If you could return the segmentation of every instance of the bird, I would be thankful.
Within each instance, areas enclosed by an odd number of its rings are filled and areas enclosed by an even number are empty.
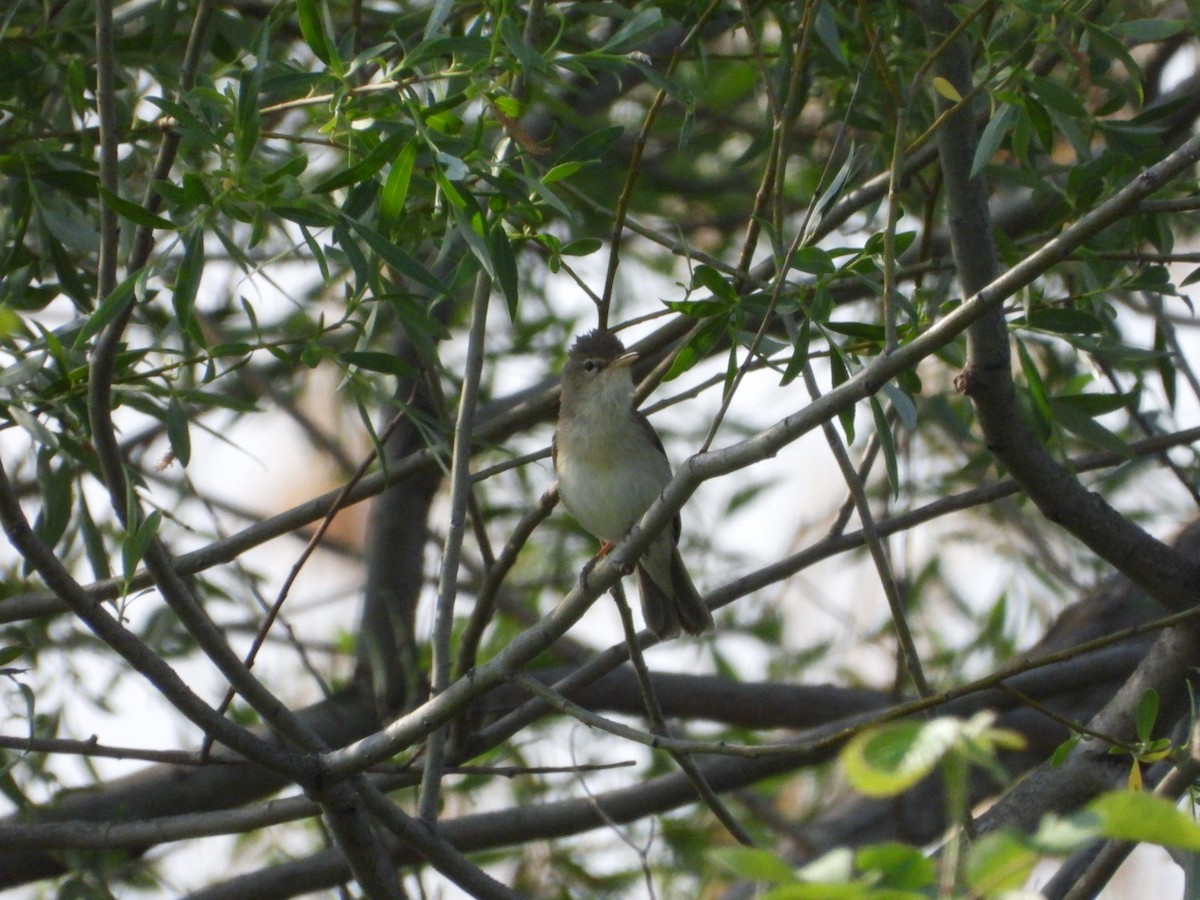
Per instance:
[[[580,573],[584,581],[592,566],[627,535],[672,478],[672,470],[661,440],[650,421],[633,407],[634,387],[631,366],[638,353],[628,352],[618,337],[607,329],[595,329],[576,338],[562,372],[560,408],[551,449],[561,501],[579,525],[603,542],[601,550]],[[691,580],[678,549],[682,519],[677,513],[671,525],[654,540],[636,564],[643,613],[648,629],[659,639],[673,638],[683,632],[697,636],[714,628],[712,615]]]

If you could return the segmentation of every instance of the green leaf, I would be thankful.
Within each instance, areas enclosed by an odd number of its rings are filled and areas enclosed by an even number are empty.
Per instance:
[[[1051,768],[1057,767],[1064,763],[1070,754],[1082,739],[1080,734],[1074,734],[1057,747],[1051,756],[1050,761]]]
[[[814,24],[816,34],[829,53],[844,66],[849,64],[845,48],[841,39],[836,18],[829,3],[823,2],[818,4]]]
[[[259,96],[261,92],[264,72],[267,64],[271,30],[269,17],[260,28],[254,50],[255,66],[241,74],[236,104],[235,153],[239,163],[244,167],[249,160],[257,143],[260,131]]]
[[[102,187],[98,187],[101,198],[106,205],[120,216],[138,225],[159,230],[174,230],[176,226],[170,221],[151,212],[140,205],[110,192]]]
[[[381,227],[389,231],[402,220],[417,150],[415,141],[409,141],[393,162],[381,193],[379,217]]]
[[[884,888],[914,890],[930,886],[937,878],[937,866],[916,847],[896,842],[887,842],[865,847],[857,851],[855,859],[857,868],[863,873],[877,875],[877,880],[872,879],[874,886]]]
[[[322,228],[333,225],[337,218],[330,210],[312,205],[272,205],[271,211],[282,218],[302,226]],[[314,256],[320,257],[320,253],[315,253]]]
[[[790,384],[803,370],[808,361],[810,350],[810,346],[812,322],[811,318],[805,317],[801,322],[793,349],[792,355],[788,360],[780,382],[781,387]]]
[[[519,61],[522,68],[529,72],[548,73],[550,70],[545,60],[539,52],[525,41],[520,29],[516,25],[514,16],[506,15],[500,19],[500,34],[505,44]]]
[[[155,537],[162,518],[162,513],[158,510],[153,510],[134,531],[126,531],[122,544],[122,561],[124,581],[128,584],[132,579],[138,566]]]
[[[824,324],[830,331],[852,337],[875,342],[882,342],[885,338],[886,332],[884,326],[864,322],[844,321],[829,321]]]
[[[900,386],[891,382],[887,382],[882,386],[882,390],[889,400],[892,407],[896,412],[902,424],[910,430],[915,430],[917,425],[917,409],[910,395]]]
[[[870,896],[866,887],[860,884],[819,882],[820,883],[802,883],[777,886],[758,896],[758,900],[869,900]]]
[[[1060,334],[1092,334],[1106,331],[1104,322],[1091,313],[1080,310],[1064,308],[1043,308],[1031,311],[1027,317],[1022,317],[1013,321],[1013,327],[1023,327]]]
[[[494,271],[494,278],[498,283],[505,298],[511,320],[516,323],[519,300],[519,287],[518,272],[515,257],[508,236],[505,231],[501,220],[498,219],[488,233],[488,240]]]
[[[1150,741],[1155,723],[1157,719],[1159,706],[1159,694],[1152,688],[1145,691],[1139,701],[1135,716],[1137,734],[1140,741],[1146,743]]]
[[[680,350],[663,380],[668,382],[687,371],[707,356],[716,343],[724,334],[729,321],[728,312],[712,317]]]
[[[1058,395],[1052,398],[1054,403],[1067,405],[1089,416],[1095,416],[1107,414],[1127,407],[1134,401],[1137,396],[1135,392],[1121,394],[1102,394],[1098,393],[1080,394],[1068,394]]]
[[[692,274],[691,289],[696,290],[702,288],[706,289],[712,293],[713,297],[731,304],[736,304],[738,300],[737,293],[721,273],[710,265],[702,264],[695,267]]]
[[[624,23],[608,40],[600,49],[609,53],[621,53],[635,48],[637,44],[643,42],[654,34],[666,27],[661,10],[656,7],[651,7],[642,10]]]
[[[344,216],[343,221],[359,234],[378,257],[404,275],[417,283],[426,287],[440,295],[446,293],[448,289],[438,278],[417,260],[385,237],[352,217]]]
[[[799,248],[793,255],[791,264],[798,270],[815,275],[833,275],[836,270],[836,265],[828,252],[818,247],[811,246]]]
[[[1025,884],[1040,856],[1018,836],[1009,832],[994,832],[983,836],[973,843],[966,867],[966,882],[974,892],[987,898],[998,897],[1004,892],[1018,889]]]
[[[886,797],[898,795],[914,786],[931,772],[958,740],[961,732],[959,720],[943,717],[924,722],[908,721],[894,723],[861,732],[848,743],[839,757],[848,781],[854,789],[870,797]]]
[[[937,76],[932,79],[932,85],[935,91],[940,95],[953,103],[961,103],[963,99],[961,95],[951,82],[942,76]]]
[[[394,159],[399,161],[401,151],[410,146],[415,159],[415,146],[410,132],[401,131],[385,139],[358,162],[338,172],[316,185],[312,190],[316,193],[325,193],[344,187],[362,182],[373,175]],[[411,160],[408,167],[411,174]]]
[[[1059,425],[1086,442],[1100,448],[1133,459],[1133,454],[1127,443],[1110,430],[1099,423],[1089,415],[1080,411],[1068,403],[1062,403],[1052,398],[1049,402],[1054,419]]]
[[[849,372],[842,349],[835,344],[831,344],[830,364],[832,384],[835,389],[849,379]],[[855,435],[855,408],[851,406],[839,413],[839,420],[849,444],[853,444]]]
[[[584,162],[573,160],[553,166],[542,178],[542,184],[549,185],[566,178],[583,168]]]
[[[339,74],[345,69],[336,49],[326,33],[321,9],[316,0],[297,0],[297,10],[302,38],[319,60]]]
[[[1151,843],[1194,852],[1200,851],[1200,824],[1165,799],[1144,792],[1114,791],[1099,797],[1087,806],[1083,815],[1085,824],[1096,820],[1101,835],[1112,839]]]
[[[1161,354],[1155,358],[1155,364],[1169,408],[1173,411],[1176,407],[1177,391],[1176,381],[1177,373],[1177,362],[1171,354],[1161,319],[1156,319],[1153,348],[1156,353]]]
[[[95,581],[111,578],[111,570],[109,566],[109,555],[108,550],[88,507],[85,497],[80,496],[78,505],[79,509],[79,523],[86,553]]]
[[[603,243],[600,239],[594,238],[582,238],[566,243],[559,251],[561,255],[581,257],[590,255],[602,249]]]
[[[751,847],[737,846],[719,848],[711,852],[710,858],[738,877],[750,880],[775,884],[796,882],[796,878],[792,866],[773,852]]]
[[[205,262],[204,241],[204,230],[198,227],[190,230],[184,239],[184,254],[177,273],[172,298],[172,303],[176,318],[181,330],[195,341],[202,346],[206,345],[203,332],[195,315],[195,301]]]
[[[403,377],[414,377],[417,373],[413,368],[394,354],[375,351],[345,351],[338,354],[339,358],[347,365],[371,371]]]
[[[22,645],[13,645],[9,646],[0,647],[0,666],[7,666],[20,657],[29,651],[30,647]]]
[[[1005,104],[998,113],[993,115],[984,129],[979,139],[972,163],[969,177],[974,178],[983,170],[995,155],[1017,116],[1017,109],[1013,106]]]
[[[66,466],[52,464],[52,459],[57,456],[50,445],[45,445],[37,454],[37,482],[41,494],[42,506],[35,523],[34,530],[46,545],[53,547],[58,544],[70,522],[72,506],[74,502],[73,493],[74,483],[70,469]]]
[[[1117,23],[1110,28],[1111,32],[1120,38],[1136,42],[1155,42],[1165,40],[1187,31],[1191,26],[1187,21],[1170,19],[1140,19]]]
[[[173,454],[182,467],[186,468],[190,461],[191,448],[190,443],[188,416],[184,408],[175,396],[172,396],[166,409],[165,420],[167,435]]]
[[[582,137],[558,158],[562,160],[573,160],[596,161],[602,158],[604,154],[623,134],[625,129],[621,126],[610,126],[587,134]]]
[[[117,285],[98,307],[85,321],[73,344],[73,350],[80,350],[93,336],[97,334],[108,324],[120,315],[133,300],[135,295],[135,289],[145,274],[145,269],[129,276]]]
[[[876,431],[884,457],[889,480],[893,488],[893,497],[899,497],[900,484],[897,457],[893,436],[881,404],[875,396],[870,396],[869,401],[875,423]]]
[[[426,24],[424,32],[424,39],[429,40],[441,30],[453,7],[453,0],[436,0],[431,9]]]
[[[1051,424],[1053,417],[1043,381],[1036,365],[1024,342],[1018,339],[1016,343],[1019,358],[1031,402],[1034,423],[1040,439],[1044,441],[1048,440],[1052,432]]]

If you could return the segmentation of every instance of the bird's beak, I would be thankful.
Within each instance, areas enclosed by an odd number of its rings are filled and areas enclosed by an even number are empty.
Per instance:
[[[627,367],[633,364],[638,359],[639,353],[630,351],[615,359],[608,364],[608,368],[618,369]]]

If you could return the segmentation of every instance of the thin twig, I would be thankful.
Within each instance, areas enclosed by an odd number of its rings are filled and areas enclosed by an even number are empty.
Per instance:
[[[263,618],[243,661],[247,669],[253,668],[258,653],[277,619],[294,583],[298,577],[302,568],[319,546],[325,534],[353,488],[364,476],[377,457],[378,450],[373,448],[358,466],[350,478],[345,484],[291,567],[274,601]],[[402,421],[406,420],[408,413],[407,407],[412,401],[411,395],[409,400],[395,415],[383,431],[377,445],[382,447]],[[227,710],[235,696],[232,686],[227,692],[219,708],[222,713]],[[212,741],[210,736],[206,740],[203,753],[211,749]]]
[[[854,501],[862,526],[862,531],[888,601],[905,665],[917,691],[922,697],[934,693],[925,677],[908,622],[900,587],[892,571],[890,560],[878,530],[862,483],[834,425],[828,420],[822,423],[822,430]],[[815,402],[821,395],[811,365],[805,364],[803,376],[807,389]]]
[[[604,288],[598,310],[598,327],[607,329],[617,268],[619,263],[622,234],[631,195],[640,173],[640,163],[651,128],[667,97],[666,89],[659,89],[649,107],[638,135],[635,139],[624,185],[618,199],[609,240],[609,256]],[[665,73],[668,78],[672,75],[684,51],[699,34],[704,25],[721,6],[723,0],[711,0],[693,25],[675,48]]]
[[[646,712],[655,733],[664,736],[669,735],[664,714],[653,687],[651,677],[642,652],[632,614],[626,600],[622,584],[618,581],[609,589],[618,609],[630,654],[630,659],[636,674]],[[692,785],[701,800],[739,843],[745,846],[754,846],[753,840],[738,821],[731,814],[688,753],[669,750],[671,756]]]
[[[492,283],[487,273],[481,272],[476,276],[466,362],[453,441],[451,472],[450,519],[443,552],[433,633],[430,699],[434,699],[450,686],[452,674],[451,640],[459,569],[468,503],[472,486],[470,471],[475,413],[483,365],[486,322]],[[428,735],[426,750],[427,760],[420,793],[420,819],[428,825],[436,823],[440,801],[441,768],[445,761],[446,731],[438,728]]]

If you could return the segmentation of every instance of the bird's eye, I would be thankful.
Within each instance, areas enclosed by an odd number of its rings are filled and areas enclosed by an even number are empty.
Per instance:
[[[585,361],[583,368],[587,372],[594,372],[600,369],[600,363],[598,360],[590,359]]]

